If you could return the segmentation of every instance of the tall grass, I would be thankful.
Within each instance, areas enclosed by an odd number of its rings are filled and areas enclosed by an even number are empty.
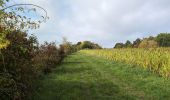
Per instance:
[[[122,62],[139,66],[141,66],[146,69],[146,68],[153,72],[157,73],[162,76],[167,78],[170,77],[170,48],[156,48],[144,49],[140,49],[136,48],[138,49],[112,49],[94,50],[82,50],[81,52],[95,56],[97,56],[120,62]]]

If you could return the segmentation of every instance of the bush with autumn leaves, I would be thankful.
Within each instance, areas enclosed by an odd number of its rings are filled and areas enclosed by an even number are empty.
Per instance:
[[[44,44],[38,46],[38,42],[35,36],[29,36],[25,33],[20,31],[13,31],[13,32],[6,34],[6,39],[11,43],[5,48],[1,49],[0,66],[1,64],[0,71],[0,95],[3,100],[23,100],[31,89],[33,88],[33,83],[37,80],[43,75],[47,74],[52,71],[53,68],[57,67],[58,64],[62,61],[66,54],[65,54],[63,46],[57,47],[55,43],[49,43],[45,42]]]
[[[41,45],[40,46],[35,36],[31,35],[29,37],[25,31],[38,28],[41,22],[46,20],[48,16],[42,16],[44,20],[40,20],[37,22],[31,19],[23,15],[28,15],[29,12],[35,8],[31,7],[29,8],[31,9],[24,9],[24,8],[17,5],[17,7],[14,7],[15,9],[8,7],[10,5],[6,4],[12,0],[0,0],[0,99],[5,100],[24,100],[27,95],[34,87],[34,82],[36,82],[41,76],[46,74],[52,71],[53,68],[55,67],[62,61],[66,54],[63,46],[58,47],[53,43],[47,43],[47,42]],[[9,8],[6,10],[4,9]],[[35,6],[38,7],[40,6]]]

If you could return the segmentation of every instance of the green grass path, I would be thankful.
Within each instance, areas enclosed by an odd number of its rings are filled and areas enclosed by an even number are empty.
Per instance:
[[[59,66],[50,74],[46,76],[38,83],[40,88],[39,89],[36,93],[33,93],[32,100],[170,100],[170,80],[167,80],[149,72],[138,67],[133,66],[106,60],[106,59],[99,58],[86,55],[85,55],[80,52],[78,52],[67,57],[63,63]]]

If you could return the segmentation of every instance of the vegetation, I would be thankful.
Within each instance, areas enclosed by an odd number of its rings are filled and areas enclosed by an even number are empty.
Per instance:
[[[19,31],[15,31],[11,33],[9,33],[6,37],[6,39],[11,42],[10,43],[5,49],[1,49],[1,53],[0,64],[1,65],[0,70],[0,94],[2,99],[7,100],[21,100],[26,97],[26,96],[30,90],[31,92],[33,88],[33,83],[40,78],[41,75],[49,73],[55,66],[61,62],[65,54],[62,50],[62,49],[57,47],[54,43],[46,43],[40,46],[39,46],[37,41],[35,37],[33,36],[29,36],[28,38],[27,34]]]
[[[85,41],[81,42],[78,42],[77,45],[76,45],[79,50],[84,49],[101,49],[103,48],[99,45],[90,41]]]
[[[159,34],[155,37],[150,36],[149,38],[139,39],[140,38],[136,39],[132,44],[128,39],[125,44],[123,43],[116,43],[114,47],[115,48],[149,48],[164,47],[170,47],[170,33],[161,33]]]
[[[129,64],[140,66],[146,69],[148,69],[153,72],[157,73],[162,76],[168,78],[170,77],[170,48],[151,48],[149,49],[117,49],[95,50],[85,50],[81,52],[85,52],[83,53],[88,54],[95,56],[98,56],[106,58],[110,60],[112,60]]]
[[[166,33],[160,33],[156,38],[157,43],[158,41],[159,46],[164,47],[170,47],[170,34]]]
[[[145,39],[139,44],[138,48],[157,48],[158,47],[158,43],[154,40]]]
[[[46,74],[50,72],[54,66],[62,61],[66,54],[63,48],[59,48],[53,43],[46,43],[40,46],[35,36],[28,36],[26,32],[26,30],[31,29],[36,29],[42,21],[37,22],[31,21],[31,19],[30,18],[26,18],[26,16],[20,16],[25,12],[25,8],[19,7],[15,8],[15,10],[11,9],[9,10],[10,12],[3,10],[8,0],[0,0],[0,7],[3,7],[0,11],[0,99],[5,100],[23,100],[32,89],[34,89],[33,84],[35,82],[39,79],[41,75]],[[20,12],[20,15],[18,15],[18,12]]]
[[[17,7],[14,9],[10,9],[5,11],[6,3],[11,1],[9,0],[0,0],[0,21],[0,99],[5,100],[24,100],[27,98],[31,100],[33,99],[37,100],[42,99],[46,100],[53,99],[59,99],[64,100],[71,99],[75,100],[77,98],[81,100],[86,99],[94,100],[95,99],[135,99],[169,99],[170,90],[169,85],[170,81],[165,79],[170,77],[170,33],[161,33],[154,37],[151,36],[143,39],[136,39],[133,43],[128,40],[124,43],[116,43],[114,49],[103,49],[100,45],[90,41],[84,41],[73,44],[63,37],[63,43],[59,45],[55,44],[55,42],[43,42],[45,43],[40,45],[35,35],[28,35],[27,30],[37,29],[42,21],[35,22],[22,14],[28,12],[31,10],[36,11],[36,8],[25,9],[21,7]],[[36,94],[32,96],[29,96],[31,92],[36,91],[39,90],[40,94]],[[154,83],[147,84],[148,81],[153,81]],[[66,56],[68,58],[62,63],[61,63]],[[43,20],[47,18],[47,16],[42,16]],[[55,73],[48,75],[48,74],[53,71]],[[147,70],[154,72],[150,74]],[[46,79],[39,80],[44,77]],[[158,77],[162,76],[166,78]],[[143,69],[139,67],[143,67]]]
[[[32,59],[34,66],[38,69],[36,70],[41,72],[35,72],[38,73],[41,75],[43,71],[44,74],[47,74],[52,71],[52,69],[62,61],[66,54],[65,55],[64,50],[66,49],[58,48],[54,42],[49,43],[47,42],[46,42],[39,47],[37,49],[34,53],[35,53],[35,57]]]
[[[73,45],[64,38],[62,43],[59,47],[53,42],[49,43],[47,42],[43,43],[45,44],[39,45],[38,41],[35,36],[28,36],[27,33],[17,30],[16,31],[12,31],[7,34],[4,38],[4,40],[9,40],[9,44],[5,47],[7,48],[1,48],[1,52],[0,65],[1,65],[0,70],[0,91],[1,99],[6,100],[21,100],[25,99],[30,92],[36,89],[34,83],[39,80],[41,76],[45,75],[49,73],[62,62],[63,59],[68,55],[76,51],[77,46]]]
[[[39,81],[37,85],[41,87],[36,93],[33,92],[31,97],[30,100],[69,100],[124,100],[169,100],[170,96],[170,80],[167,80],[155,74],[150,73],[150,72],[139,67],[135,67],[131,65],[120,63],[119,63],[105,59],[102,57],[90,56],[86,54],[85,55],[83,50],[79,52],[75,53],[72,55],[70,55],[66,58],[65,59],[61,65],[57,67],[53,73],[46,76],[41,80]]]

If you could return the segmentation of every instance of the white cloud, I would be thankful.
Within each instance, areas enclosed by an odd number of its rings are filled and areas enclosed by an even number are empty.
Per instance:
[[[47,9],[50,18],[47,23],[42,24],[40,29],[33,31],[37,33],[37,35],[41,41],[48,41],[57,40],[64,36],[68,38],[69,41],[75,42],[85,40],[90,40],[99,43],[105,47],[113,47],[115,42],[122,42],[128,39],[133,40],[139,37],[143,37],[157,34],[160,32],[170,32],[170,13],[169,15],[170,9],[170,0],[27,0],[27,2],[37,4]]]

